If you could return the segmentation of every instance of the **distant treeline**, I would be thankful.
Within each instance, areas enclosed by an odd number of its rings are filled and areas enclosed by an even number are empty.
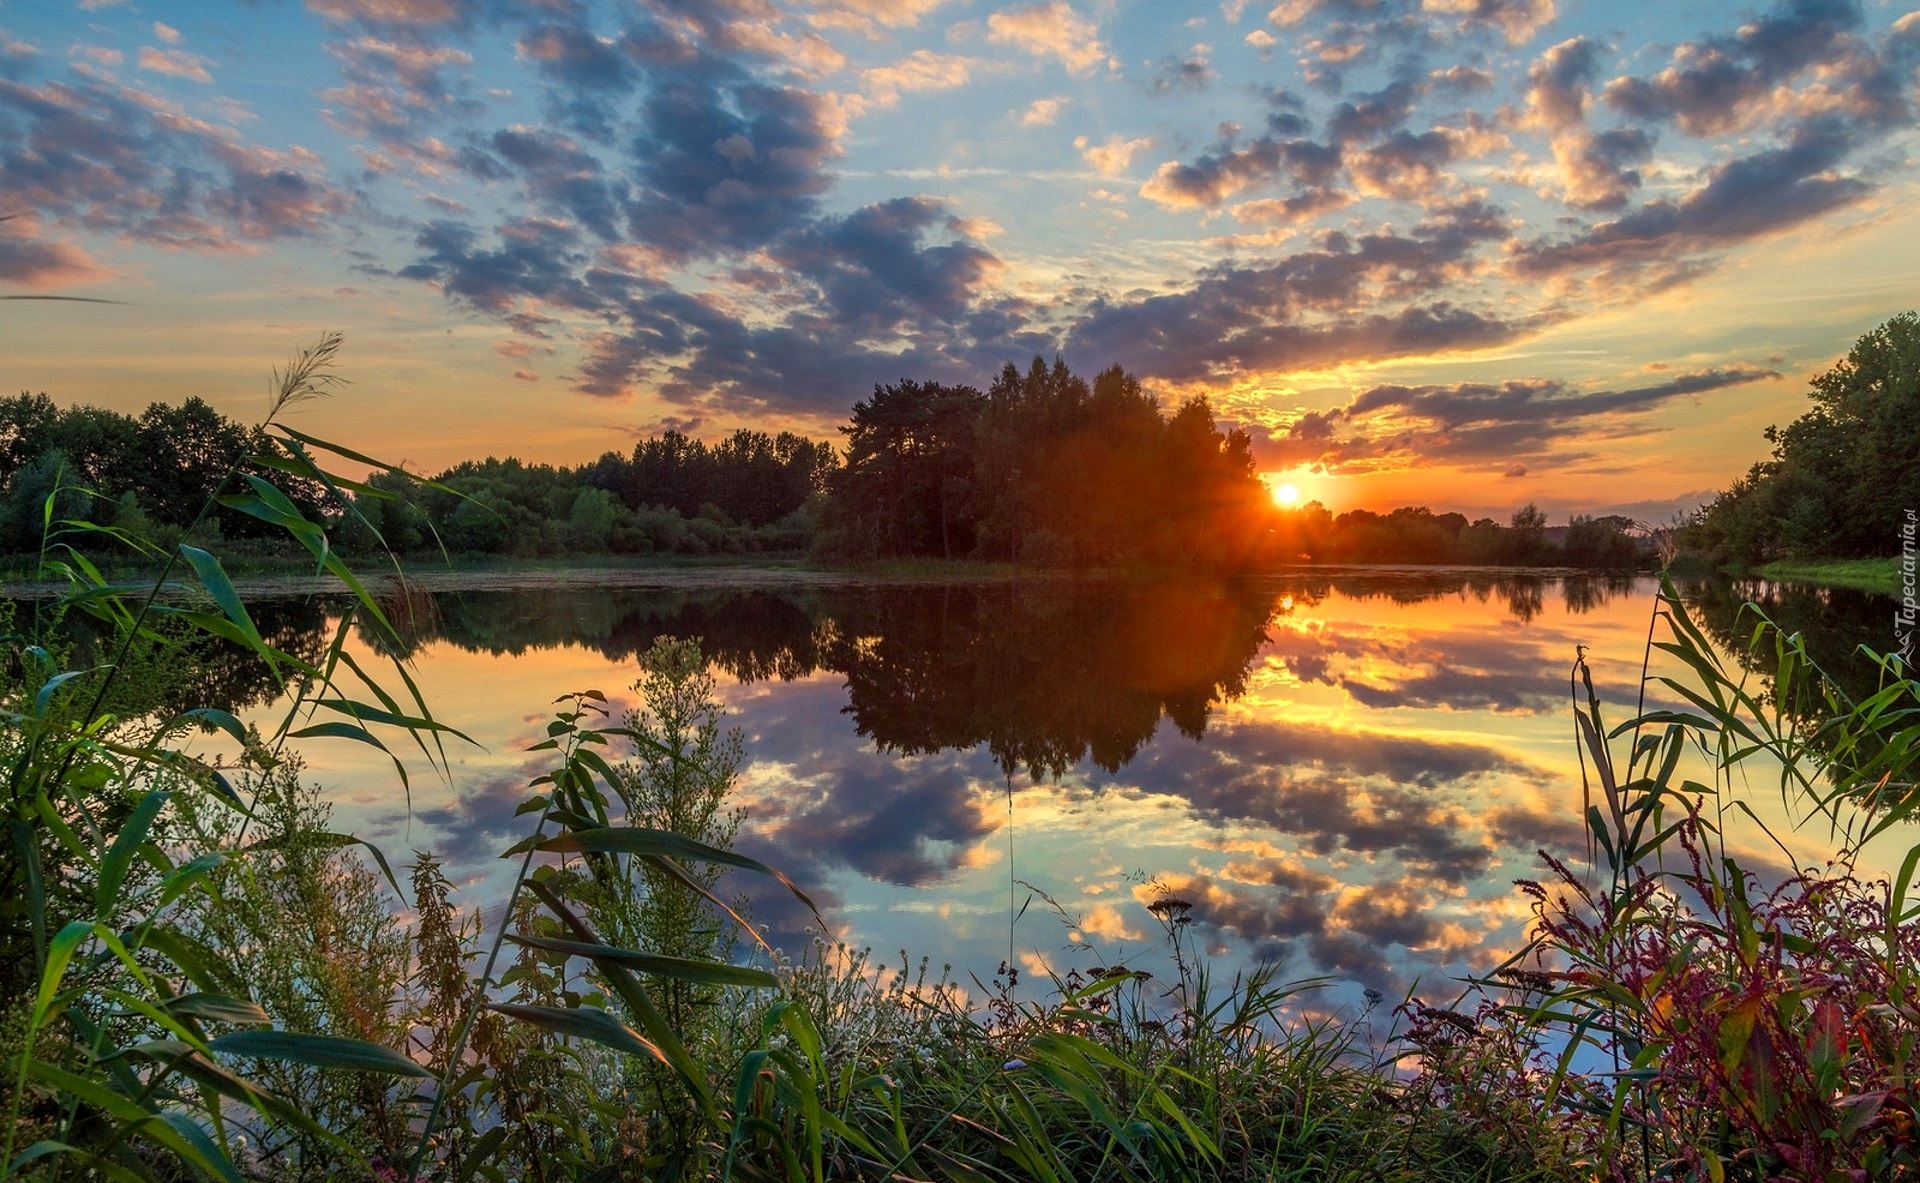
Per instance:
[[[1784,428],[1768,427],[1763,435],[1773,446],[1772,458],[1756,464],[1693,519],[1681,533],[1683,546],[1715,563],[1756,564],[1781,559],[1870,558],[1900,553],[1907,516],[1920,511],[1920,316],[1907,311],[1860,337],[1844,360],[1812,380],[1809,397],[1814,407]]]
[[[387,546],[402,554],[423,555],[443,547],[449,554],[530,557],[608,554],[630,555],[801,552],[811,548],[816,532],[817,500],[838,460],[832,445],[791,434],[739,430],[713,447],[674,431],[642,441],[626,456],[611,451],[578,468],[493,459],[462,463],[432,477],[433,485],[422,486],[394,474],[378,474],[368,483],[397,495],[389,501],[362,497],[356,504]]]
[[[1488,517],[1469,522],[1464,515],[1452,512],[1435,515],[1425,507],[1404,507],[1385,514],[1359,509],[1334,516],[1317,502],[1310,502],[1296,512],[1279,514],[1273,529],[1272,551],[1296,562],[1451,564],[1479,566],[1561,566],[1604,569],[1629,569],[1653,564],[1651,542],[1632,519],[1616,515],[1598,517],[1574,516],[1565,527],[1549,527],[1546,515],[1531,503],[1515,513],[1504,527]]]
[[[355,520],[323,487],[271,474],[308,517],[327,523],[342,551],[367,551],[382,543],[402,555],[497,555],[524,558],[603,554],[805,552],[815,542],[818,501],[838,460],[833,446],[794,435],[741,430],[712,446],[673,432],[640,442],[626,457],[612,451],[579,468],[526,463],[512,458],[461,462],[421,484],[397,474],[375,474],[367,483],[396,497],[357,496]],[[85,406],[62,409],[43,393],[0,400],[0,554],[28,555],[40,550],[49,496],[55,520],[81,520],[123,529],[168,548],[192,527],[194,540],[245,553],[249,539],[273,540],[277,530],[237,510],[217,505],[196,523],[226,473],[256,471],[250,457],[264,452],[258,429],[231,422],[197,397],[176,408],[156,403],[137,416]]]
[[[137,416],[85,406],[62,409],[46,394],[0,399],[0,554],[31,554],[40,548],[50,505],[54,520],[75,519],[122,528],[168,546],[199,518],[211,492],[231,469],[268,476],[248,459],[267,451],[261,429],[233,423],[196,397],[176,408],[155,402]],[[237,538],[280,536],[278,529],[233,510],[215,508],[199,526],[198,535]],[[275,474],[276,482],[306,513],[317,513],[326,490]]]
[[[280,481],[303,511],[326,524],[345,552],[532,558],[602,555],[811,553],[835,561],[927,557],[1003,561],[1047,567],[1250,570],[1290,563],[1384,563],[1631,568],[1651,561],[1624,518],[1578,518],[1556,528],[1531,504],[1503,524],[1420,507],[1332,514],[1318,503],[1282,510],[1256,474],[1247,433],[1219,426],[1206,399],[1190,399],[1169,413],[1117,365],[1089,381],[1036,357],[1025,373],[1009,363],[987,389],[908,380],[875,389],[844,425],[845,449],[792,434],[740,430],[712,445],[672,431],[574,468],[496,458],[458,463],[421,483],[398,473],[375,473],[349,515],[320,487]],[[0,554],[27,556],[40,549],[46,499],[55,497],[55,517],[119,527],[168,547],[192,525],[197,540],[239,549],[269,528],[229,507],[198,516],[229,468],[246,472],[260,449],[257,429],[233,423],[196,398],[175,409],[156,403],[137,417],[91,407],[60,408],[46,395],[0,400]]]

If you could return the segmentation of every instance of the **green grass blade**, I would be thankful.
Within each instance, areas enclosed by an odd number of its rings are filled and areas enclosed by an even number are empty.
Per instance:
[[[209,1046],[215,1051],[233,1055],[295,1063],[322,1068],[373,1072],[427,1078],[433,1078],[433,1072],[392,1049],[363,1040],[334,1036],[271,1030],[245,1030],[228,1033],[211,1041]]]
[[[95,903],[96,917],[103,922],[108,920],[119,900],[119,894],[134,855],[145,844],[148,831],[159,812],[170,798],[171,792],[164,790],[154,790],[145,794],[121,828],[101,863],[96,884]]]
[[[779,986],[779,979],[771,972],[714,961],[674,957],[607,945],[510,933],[507,939],[519,945],[586,958],[601,964],[617,964],[641,972],[682,981],[728,986],[771,988]]]

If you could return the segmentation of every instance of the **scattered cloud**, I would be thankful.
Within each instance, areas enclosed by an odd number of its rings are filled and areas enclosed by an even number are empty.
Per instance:
[[[33,291],[43,291],[103,278],[106,271],[80,247],[70,242],[40,240],[38,224],[30,217],[16,215],[0,223],[0,283]]]
[[[916,50],[905,58],[887,66],[868,69],[861,73],[863,87],[882,106],[895,104],[902,92],[927,92],[953,89],[966,85],[972,76],[973,62],[968,58],[934,53],[926,50]]]
[[[1554,0],[1422,0],[1422,9],[1429,13],[1459,18],[1497,28],[1512,46],[1524,45],[1542,28],[1555,19],[1556,11]]]
[[[818,0],[808,5],[805,15],[807,22],[817,28],[855,31],[871,38],[886,37],[892,30],[915,27],[928,14],[943,4],[947,0]]]
[[[1775,89],[1814,68],[1854,74],[1851,116],[1864,117],[1905,103],[1896,97],[1859,90],[1874,72],[1852,44],[1849,36],[1862,22],[1861,12],[1855,0],[1782,0],[1769,13],[1742,24],[1734,34],[1684,43],[1675,50],[1671,65],[1651,78],[1621,77],[1606,86],[1605,101],[1631,117],[1669,121],[1690,135],[1701,136],[1736,131],[1774,115]]]
[[[987,19],[987,39],[994,44],[1007,45],[1037,57],[1056,57],[1071,74],[1086,74],[1106,60],[1107,52],[1100,40],[1094,23],[1078,14],[1066,0],[1042,0],[992,13]]]
[[[210,60],[200,56],[176,50],[163,50],[152,47],[142,47],[138,56],[138,66],[143,70],[210,85],[215,80],[206,68]]]
[[[407,27],[445,25],[463,19],[466,14],[466,0],[306,0],[308,8],[319,15],[336,21]]]
[[[1167,93],[1179,91],[1195,92],[1204,90],[1215,81],[1217,76],[1210,62],[1211,47],[1198,43],[1183,57],[1166,57],[1149,64],[1148,89],[1155,93]]]
[[[196,119],[152,95],[92,79],[31,85],[0,78],[0,188],[34,210],[54,233],[83,230],[177,248],[215,250],[318,234],[356,206],[353,197],[327,180],[322,162],[311,154],[246,145],[234,132]]]
[[[1020,124],[1026,127],[1052,126],[1069,100],[1062,98],[1043,98],[1034,101],[1021,113]]]
[[[1130,140],[1116,134],[1102,144],[1092,144],[1086,136],[1075,137],[1074,146],[1101,177],[1113,178],[1125,175],[1134,156],[1152,147],[1153,141],[1149,136]]]
[[[1274,465],[1317,464],[1332,472],[1440,464],[1500,472],[1510,477],[1526,474],[1526,461],[1569,460],[1569,452],[1604,434],[1622,435],[1647,430],[1638,418],[1678,399],[1780,378],[1776,371],[1751,365],[1679,374],[1655,385],[1627,389],[1578,392],[1553,379],[1512,380],[1498,384],[1469,383],[1418,386],[1382,385],[1365,390],[1343,406],[1324,412],[1308,411],[1265,441],[1256,441],[1256,453]]]
[[[1716,250],[1780,233],[1859,202],[1874,190],[1870,182],[1835,171],[1854,145],[1854,130],[1838,123],[1822,122],[1803,128],[1788,145],[1757,151],[1708,170],[1702,183],[1677,199],[1657,198],[1612,221],[1598,223],[1566,237],[1536,239],[1515,245],[1509,265],[1517,276],[1534,280],[1577,272],[1598,272],[1612,286],[1622,284],[1659,287],[1675,279],[1689,279],[1709,265]]]

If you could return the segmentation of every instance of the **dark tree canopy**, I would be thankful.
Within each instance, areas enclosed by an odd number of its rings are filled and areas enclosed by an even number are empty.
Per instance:
[[[1920,507],[1920,316],[1907,311],[1860,337],[1845,359],[1811,381],[1811,409],[1785,427],[1769,427],[1764,436],[1773,446],[1772,458],[1756,464],[1706,508],[1687,533],[1688,544],[1720,561],[1763,562],[1781,558],[1869,558],[1899,551],[1903,513]]]
[[[829,546],[850,556],[919,555],[979,558],[1056,565],[1138,564],[1224,567],[1246,565],[1261,552],[1272,511],[1264,487],[1254,474],[1249,439],[1239,429],[1221,431],[1204,399],[1189,401],[1168,417],[1132,376],[1115,366],[1087,383],[1058,359],[1050,366],[1037,357],[1025,373],[1009,363],[984,394],[971,387],[909,381],[878,388],[852,411],[846,464],[830,485]]]
[[[266,475],[250,458],[267,451],[260,428],[230,421],[198,397],[175,407],[154,403],[136,417],[87,405],[60,409],[46,394],[24,394],[0,401],[0,553],[29,553],[40,547],[47,497],[56,496],[54,517],[130,527],[165,539],[192,523],[230,470]],[[219,509],[208,526],[230,539],[269,536],[273,528],[235,510]],[[278,474],[275,482],[312,517],[325,521],[330,515],[323,488]]]

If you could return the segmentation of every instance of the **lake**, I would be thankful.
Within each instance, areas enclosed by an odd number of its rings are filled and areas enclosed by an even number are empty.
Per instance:
[[[634,707],[635,657],[660,636],[699,637],[748,758],[734,802],[747,811],[736,848],[782,869],[812,895],[837,938],[897,963],[899,949],[986,981],[1008,960],[1027,977],[1121,963],[1164,973],[1165,928],[1148,905],[1167,895],[1191,905],[1186,930],[1221,975],[1272,960],[1285,978],[1331,977],[1337,1006],[1355,1006],[1363,991],[1450,998],[1462,976],[1491,969],[1522,942],[1530,909],[1512,881],[1540,875],[1542,849],[1583,865],[1582,785],[1568,703],[1571,663],[1584,646],[1612,723],[1633,711],[1657,585],[1652,578],[1377,569],[1232,580],[892,584],[841,577],[711,571],[550,573],[438,594],[406,660],[434,712],[483,746],[451,745],[444,779],[415,761],[410,792],[373,750],[355,744],[308,741],[307,775],[326,787],[336,825],[378,844],[397,865],[422,849],[444,857],[467,905],[495,920],[512,872],[497,854],[527,833],[531,817],[514,815],[548,753],[535,753],[558,695],[599,689],[616,712]],[[1887,597],[1721,582],[1682,589],[1705,626],[1730,647],[1739,603],[1751,595],[1810,641],[1844,685],[1873,681],[1852,647],[1891,645],[1893,608]],[[320,645],[339,609],[327,599],[256,601],[261,626],[294,648]],[[1823,823],[1793,830],[1798,810],[1761,776],[1741,792],[1802,861],[1821,861],[1832,848]],[[778,892],[744,880],[756,920],[782,948],[804,949],[810,918]],[[1786,860],[1764,835],[1747,828],[1730,840],[1733,851],[1768,876],[1783,873]]]

